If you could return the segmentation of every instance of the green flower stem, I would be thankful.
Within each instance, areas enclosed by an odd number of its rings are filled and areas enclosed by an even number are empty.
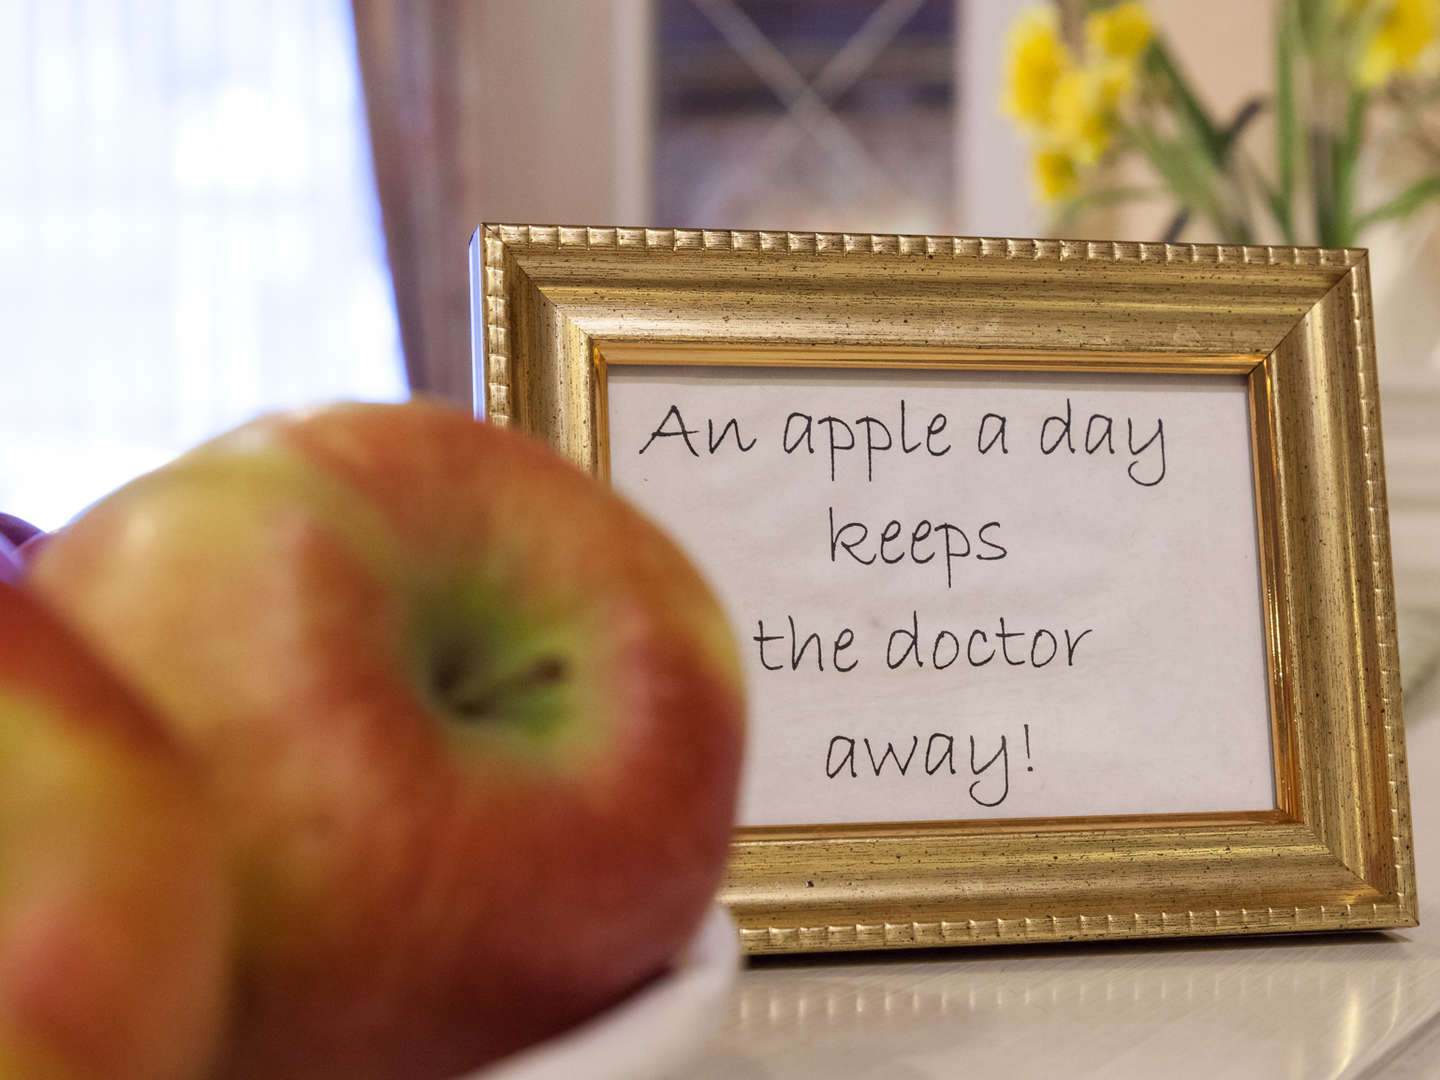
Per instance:
[[[1317,242],[1322,247],[1348,247],[1355,243],[1357,232],[1353,207],[1356,174],[1360,147],[1363,141],[1368,94],[1354,89],[1349,96],[1343,128],[1338,134],[1322,123],[1311,132],[1311,162]]]
[[[1355,245],[1356,237],[1354,199],[1361,147],[1364,141],[1368,100],[1368,94],[1355,88],[1349,98],[1343,139],[1336,146],[1337,159],[1334,168],[1336,186],[1334,215],[1336,230],[1331,242],[1322,241],[1323,246],[1347,247]]]
[[[1330,246],[1329,239],[1335,231],[1334,209],[1335,197],[1335,181],[1333,173],[1335,157],[1333,150],[1334,136],[1322,128],[1311,129],[1309,137],[1309,169],[1313,194],[1313,217],[1317,243],[1323,246]]]
[[[1357,235],[1369,226],[1383,221],[1407,217],[1425,203],[1433,199],[1440,199],[1440,176],[1431,176],[1413,183],[1392,199],[1356,217],[1353,229]]]

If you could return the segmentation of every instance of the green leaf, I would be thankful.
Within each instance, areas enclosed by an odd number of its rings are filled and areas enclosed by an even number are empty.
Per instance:
[[[1163,180],[1184,208],[1192,208],[1209,219],[1222,240],[1233,240],[1237,238],[1235,230],[1216,194],[1216,167],[1207,153],[1191,139],[1163,139],[1147,126],[1139,125],[1127,130],[1128,140],[1144,155],[1151,167]]]
[[[1178,241],[1189,221],[1190,211],[1185,208],[1181,208],[1172,217],[1161,237],[1163,243],[1174,243]]]
[[[1222,135],[1192,90],[1163,43],[1156,38],[1146,51],[1146,63],[1150,73],[1169,87],[1177,106],[1177,117],[1185,128],[1192,132],[1216,166],[1222,164],[1225,147]]]
[[[1295,22],[1300,38],[1307,50],[1312,53],[1322,51],[1326,35],[1334,29],[1336,22],[1336,15],[1330,0],[1296,0],[1295,9],[1296,18]]]
[[[1429,200],[1440,198],[1440,176],[1432,176],[1413,183],[1392,199],[1358,216],[1354,223],[1354,231],[1357,235],[1366,228],[1379,222],[1407,217]]]
[[[1240,108],[1230,123],[1220,134],[1222,163],[1228,159],[1240,136],[1256,116],[1263,111],[1264,105],[1263,99],[1253,98]]]

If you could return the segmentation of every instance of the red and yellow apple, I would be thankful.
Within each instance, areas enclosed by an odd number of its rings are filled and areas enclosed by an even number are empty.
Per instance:
[[[741,677],[734,639],[714,596],[685,556],[638,512],[536,441],[435,404],[348,405],[259,420],[203,446],[102,500],[47,543],[28,580],[158,705],[201,759],[226,828],[240,888],[239,1007],[229,1076],[444,1078],[538,1040],[612,1003],[662,970],[695,930],[712,900],[728,850],[743,738]]]
[[[16,547],[16,552],[23,576],[24,570],[38,555],[40,551],[53,537],[55,533],[39,532],[27,539]]]
[[[0,1076],[22,1080],[192,1080],[206,1076],[219,1046],[228,990],[229,904],[219,837],[206,811],[197,772],[168,731],[65,629],[33,599],[16,588],[0,585]]]

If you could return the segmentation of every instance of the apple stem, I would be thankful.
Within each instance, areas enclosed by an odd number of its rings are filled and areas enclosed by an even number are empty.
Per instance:
[[[488,680],[478,687],[467,676],[470,672],[462,656],[452,654],[440,666],[436,674],[436,691],[451,713],[459,718],[472,722],[502,715],[498,706],[508,695],[555,686],[566,678],[567,668],[563,658],[555,656],[542,657],[529,667],[497,680]]]

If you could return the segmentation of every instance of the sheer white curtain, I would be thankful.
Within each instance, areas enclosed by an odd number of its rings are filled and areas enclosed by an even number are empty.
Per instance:
[[[113,487],[208,436],[266,410],[341,398],[396,399],[407,393],[368,150],[348,0],[0,0],[0,508],[52,528]]]

